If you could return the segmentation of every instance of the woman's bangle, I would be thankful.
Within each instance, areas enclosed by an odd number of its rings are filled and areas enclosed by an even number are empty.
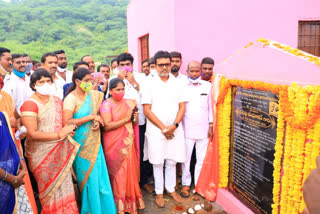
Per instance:
[[[20,157],[20,160],[26,161],[25,160],[23,157]]]
[[[5,180],[7,177],[7,171],[5,171],[5,175],[4,176],[1,180],[1,182],[5,181]]]
[[[60,133],[58,131],[57,133],[58,139],[61,139]]]

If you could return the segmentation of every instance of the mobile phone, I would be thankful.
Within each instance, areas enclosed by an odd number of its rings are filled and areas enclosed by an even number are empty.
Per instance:
[[[135,105],[135,107],[132,112],[132,115],[131,120],[134,121],[134,115],[137,111],[138,113],[138,109]]]

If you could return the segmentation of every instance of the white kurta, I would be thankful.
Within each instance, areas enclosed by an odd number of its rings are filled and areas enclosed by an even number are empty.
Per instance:
[[[179,108],[179,103],[188,101],[185,95],[183,86],[180,81],[176,79],[170,73],[169,79],[165,82],[161,80],[159,76],[149,79],[147,84],[142,93],[142,104],[151,104],[151,110],[164,125],[168,126],[173,124],[177,115]],[[186,157],[186,151],[184,141],[184,134],[182,124],[175,130],[173,139],[167,140],[160,129],[151,122],[152,121],[147,120],[147,124],[145,137],[144,160],[149,160],[153,164],[162,164],[166,158],[178,162],[184,162]]]
[[[34,93],[30,87],[30,77],[26,76],[25,75],[25,79],[23,79],[17,76],[12,72],[11,75],[8,75],[6,76],[7,78],[5,82],[4,86],[2,90],[8,93],[13,99],[15,101],[16,107],[17,112],[20,114],[20,108],[25,100],[29,97]]]

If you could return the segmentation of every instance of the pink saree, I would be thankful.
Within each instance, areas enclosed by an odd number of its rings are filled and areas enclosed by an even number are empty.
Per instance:
[[[29,162],[29,167],[33,174],[37,182],[39,192],[39,196],[42,207],[42,213],[58,213],[62,214],[66,213],[79,213],[74,192],[71,171],[72,163],[77,153],[79,146],[70,136],[69,138],[52,141],[41,142],[27,138],[26,145],[26,156]],[[56,97],[51,97],[48,103],[44,105],[32,99],[27,100],[21,107],[21,117],[36,117],[38,122],[38,130],[44,132],[58,132],[62,127],[62,103],[60,99]]]
[[[139,185],[139,177],[140,173],[138,160],[139,160],[139,142],[135,136],[140,136],[135,134],[135,132],[139,133],[139,129],[133,127],[133,123],[130,122],[117,129],[103,133],[103,138],[104,152],[109,172],[110,180],[118,213],[137,213],[137,210],[145,207],[141,191]],[[112,121],[119,121],[125,117],[129,108],[133,108],[136,104],[134,100],[126,100],[124,99],[116,105],[109,100],[103,102],[100,108],[100,113],[103,114],[107,113],[112,115]]]

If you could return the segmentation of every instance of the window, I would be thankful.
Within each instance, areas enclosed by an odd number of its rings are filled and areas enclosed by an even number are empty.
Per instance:
[[[141,50],[141,62],[146,59],[149,59],[149,34],[146,35],[140,38]]]
[[[305,51],[316,56],[320,56],[320,21],[299,21],[299,25],[298,44],[298,49]]]

